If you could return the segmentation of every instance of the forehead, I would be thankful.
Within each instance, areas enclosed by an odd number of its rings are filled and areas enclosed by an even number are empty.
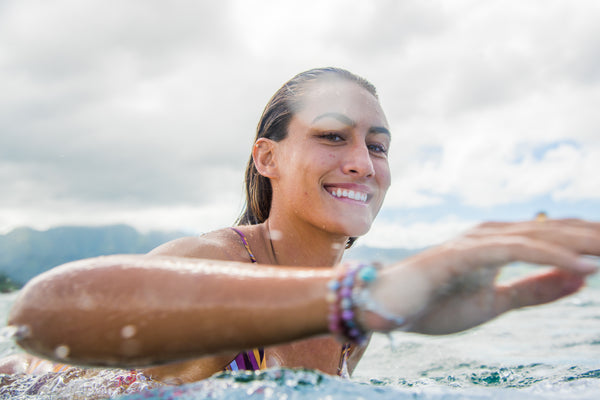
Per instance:
[[[309,124],[316,118],[321,115],[329,113],[335,113],[344,115],[360,124],[372,126],[382,126],[387,127],[387,121],[378,100],[368,91],[357,83],[345,80],[335,79],[333,80],[319,81],[309,84],[302,98],[301,107],[295,114],[294,117],[300,119]]]

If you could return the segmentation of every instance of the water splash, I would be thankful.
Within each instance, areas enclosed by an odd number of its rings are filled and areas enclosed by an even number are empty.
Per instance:
[[[433,368],[418,380],[381,378],[364,382],[348,380],[311,370],[279,368],[256,372],[244,371],[224,372],[202,381],[179,386],[169,386],[149,379],[142,374],[134,371],[114,370],[85,370],[72,368],[62,373],[49,373],[42,375],[0,375],[0,398],[9,398],[17,400],[97,399],[114,398],[121,400],[164,399],[192,400],[215,399],[315,399],[331,400],[344,399],[375,399],[379,400],[426,399],[446,400],[461,399],[475,400],[482,399],[560,399],[564,398],[595,399],[599,388],[600,370],[583,370],[573,366],[569,372],[571,378],[553,376],[547,365],[523,365],[511,368],[465,364],[456,366],[456,372],[445,367]]]
[[[350,399],[369,399],[374,398],[387,400],[413,398],[411,394],[404,393],[391,387],[378,387],[350,381],[311,370],[301,369],[273,368],[268,370],[255,372],[246,371],[224,372],[216,375],[206,380],[176,387],[162,387],[145,393],[141,393],[119,397],[119,400],[164,399],[176,398],[180,400],[227,399],[245,399],[249,398],[264,399],[321,399],[325,400]]]
[[[18,400],[43,400],[82,399],[91,400],[111,398],[120,395],[136,393],[163,386],[160,382],[154,381],[135,371],[115,370],[106,370],[84,369],[72,367],[62,372],[51,372],[40,375],[17,374],[13,375],[0,375],[0,398]]]
[[[30,335],[30,330],[28,326],[24,325],[18,326],[13,325],[10,325],[0,328],[0,341],[5,341],[20,340],[26,338]]]

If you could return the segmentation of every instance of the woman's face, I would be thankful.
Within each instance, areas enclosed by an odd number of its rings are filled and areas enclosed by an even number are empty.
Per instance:
[[[291,118],[286,139],[276,143],[276,154],[279,173],[276,179],[271,179],[274,191],[273,204],[283,211],[325,231],[346,236],[360,236],[368,231],[381,206],[390,183],[390,173],[387,155],[391,140],[386,118],[376,98],[358,84],[343,80],[336,80],[312,85],[303,99],[302,108]]]

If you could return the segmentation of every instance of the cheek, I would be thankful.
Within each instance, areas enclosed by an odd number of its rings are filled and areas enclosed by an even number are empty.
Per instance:
[[[328,170],[326,171],[338,169],[337,168],[339,163],[339,155],[335,153],[331,153],[327,153],[322,155],[319,160],[319,165],[322,170]]]
[[[382,165],[378,167],[376,171],[376,175],[378,178],[381,188],[387,190],[391,184],[391,173],[389,167],[389,166],[386,162],[385,165]]]
[[[305,167],[317,173],[323,173],[328,171],[335,167],[335,166],[338,161],[338,155],[334,153],[330,152],[324,152],[320,153],[315,153],[311,158],[306,160]]]
[[[321,158],[319,162],[320,168],[325,169],[331,169],[337,163],[337,159],[338,159],[336,155],[331,153],[328,153],[327,155]]]

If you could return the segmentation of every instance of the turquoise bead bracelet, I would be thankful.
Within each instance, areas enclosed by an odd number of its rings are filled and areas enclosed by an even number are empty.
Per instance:
[[[337,276],[328,283],[329,293],[327,298],[329,305],[329,330],[342,342],[364,343],[368,337],[368,332],[357,320],[357,310],[368,310],[399,326],[405,324],[405,319],[386,310],[378,303],[371,298],[368,287],[377,280],[378,274],[377,268],[374,264],[350,263],[342,266],[338,271]]]

